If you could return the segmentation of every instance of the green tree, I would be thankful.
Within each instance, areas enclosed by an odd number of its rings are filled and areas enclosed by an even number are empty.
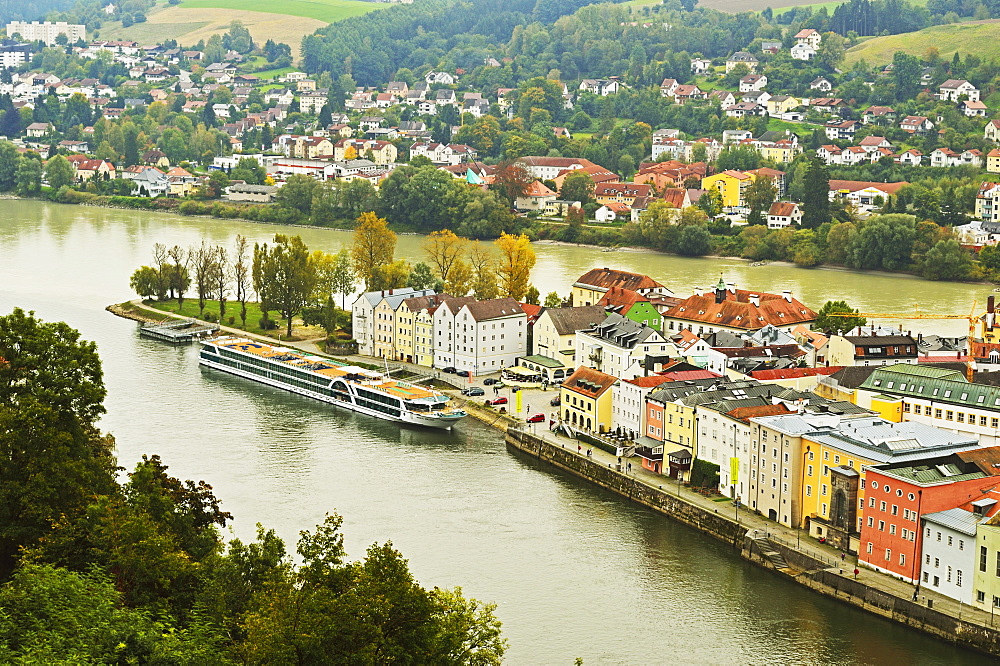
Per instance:
[[[557,292],[554,291],[547,294],[543,304],[545,308],[556,308],[561,307],[562,299]]]
[[[420,290],[429,289],[435,286],[438,280],[434,275],[430,267],[425,262],[418,262],[413,268],[407,280],[406,286],[415,289]]]
[[[822,331],[827,334],[839,334],[867,324],[867,320],[860,316],[847,317],[833,316],[837,315],[857,313],[856,309],[852,308],[843,300],[827,301],[817,313],[817,317],[812,326],[813,330]]]
[[[75,181],[76,175],[76,171],[73,165],[63,155],[55,155],[45,164],[45,175],[49,185],[53,190],[58,190],[62,187],[71,185]]]
[[[130,279],[130,287],[141,297],[145,299],[150,299],[159,294],[161,281],[157,269],[147,266],[143,266],[134,272]]]
[[[113,491],[116,466],[112,451],[113,441],[99,432],[96,423],[104,412],[105,390],[101,365],[94,343],[81,340],[79,333],[62,322],[46,323],[17,308],[9,315],[0,317],[0,413],[0,580],[8,578],[20,548],[35,546],[59,520],[80,518],[93,495]]]
[[[231,180],[242,180],[248,184],[263,185],[267,176],[266,171],[254,158],[241,158],[237,164],[232,170],[229,175]]]
[[[938,241],[925,255],[919,270],[922,276],[931,280],[964,280],[969,278],[972,268],[972,260],[968,252],[961,247],[957,240],[951,238]]]
[[[802,227],[808,229],[817,229],[823,224],[829,222],[832,218],[830,211],[829,194],[829,175],[825,166],[818,158],[812,158],[807,166],[803,181],[804,189],[802,197],[803,206],[802,221]]]
[[[292,320],[309,301],[314,289],[316,278],[315,269],[310,260],[309,251],[299,236],[290,237],[276,233],[273,240],[274,244],[270,250],[265,249],[262,258],[262,281],[267,284],[266,290],[275,309],[279,311],[286,322],[286,334],[290,337],[292,333]]]
[[[23,195],[30,195],[38,193],[41,189],[41,185],[43,169],[40,159],[36,156],[23,155],[17,161],[17,166],[15,174],[15,180],[17,192]]]
[[[593,198],[595,186],[593,180],[589,174],[582,170],[575,170],[566,176],[560,189],[559,193],[562,200],[573,202],[579,202],[584,205],[590,202]]]
[[[711,252],[711,235],[706,227],[699,225],[687,225],[681,227],[678,232],[676,244],[676,249],[677,253],[686,256],[702,256]]]
[[[529,284],[524,296],[524,302],[533,305],[540,305],[540,293],[538,289],[533,285]]]
[[[314,194],[320,185],[315,179],[308,175],[300,174],[294,174],[287,178],[284,185],[278,190],[276,198],[279,204],[296,210],[305,215],[309,215],[313,205]]]
[[[18,165],[19,157],[16,146],[12,143],[8,141],[0,141],[0,191],[11,191],[16,185],[16,173]]]
[[[332,272],[331,279],[334,293],[340,294],[342,300],[342,309],[346,309],[346,297],[354,292],[356,278],[350,250],[343,248],[334,257],[334,266]]]
[[[745,194],[745,202],[750,209],[749,224],[762,224],[764,221],[763,217],[777,197],[777,189],[771,177],[762,176],[755,179],[747,188]]]
[[[906,269],[911,263],[912,248],[915,235],[915,219],[912,215],[890,214],[872,216],[861,224],[851,244],[847,260],[849,266],[860,269],[877,269],[881,268],[892,271]]]

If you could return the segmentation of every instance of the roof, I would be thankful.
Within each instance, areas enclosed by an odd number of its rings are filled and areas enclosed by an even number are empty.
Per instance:
[[[649,302],[648,298],[638,292],[618,287],[611,287],[605,294],[603,298],[597,304],[601,306],[613,308],[620,314],[625,314],[636,302]]]
[[[599,291],[606,291],[614,286],[635,291],[643,289],[649,289],[664,288],[661,284],[645,275],[605,267],[592,269],[579,278],[573,286],[578,286],[595,289]]]
[[[940,87],[942,89],[955,89],[960,87],[964,85],[970,85],[968,81],[964,80],[949,79],[942,83]]]
[[[562,368],[566,367],[563,362],[543,355],[530,355],[528,356],[520,357],[519,361],[526,361],[550,368]]]
[[[970,511],[958,507],[933,513],[925,514],[921,517],[924,521],[948,528],[961,533],[971,536],[975,536],[977,526],[986,519],[986,516],[976,514]]]
[[[476,321],[480,321],[525,314],[519,303],[514,298],[499,298],[483,301],[476,301],[466,304],[469,312]]]
[[[535,180],[529,185],[521,196],[524,197],[540,197],[557,196],[557,193],[552,190],[538,180]]]
[[[834,366],[832,367],[804,368],[792,368],[772,370],[763,370],[755,371],[750,373],[751,378],[761,381],[768,381],[808,377],[822,375],[832,375],[840,370],[842,366]]]
[[[671,378],[660,374],[656,375],[637,377],[632,379],[622,380],[623,381],[641,388],[653,388],[675,380]]]
[[[638,345],[643,343],[653,336],[660,336],[659,331],[649,326],[636,322],[621,315],[612,312],[600,323],[581,331],[595,338],[624,349],[633,349]]]
[[[684,321],[693,321],[717,326],[749,330],[756,330],[768,324],[784,326],[810,322],[816,320],[816,313],[800,302],[790,296],[747,291],[725,289],[722,303],[717,303],[716,293],[711,291],[701,295],[695,294],[663,312],[664,318],[671,318]],[[750,301],[750,296],[757,296],[756,305]]]
[[[873,335],[869,336],[861,335],[849,335],[841,337],[857,346],[892,346],[907,345],[916,347],[916,341],[913,337],[906,335]]]
[[[719,374],[703,369],[697,370],[690,370],[670,371],[660,374],[664,377],[668,377],[672,380],[686,382],[696,380],[713,379],[722,377]]]
[[[595,398],[600,397],[619,380],[615,377],[585,366],[580,366],[563,384],[563,388],[570,390],[588,397]]]
[[[894,194],[902,187],[909,185],[906,181],[891,183],[860,181],[834,180],[829,180],[829,187],[830,191],[840,191],[845,190],[849,192],[854,192],[866,189],[873,188],[888,194]]]
[[[606,311],[601,305],[553,308],[546,309],[543,314],[548,316],[558,335],[574,334],[577,330],[587,329],[602,321],[606,318]]]
[[[782,403],[756,406],[740,407],[730,411],[728,415],[733,418],[740,421],[747,422],[750,418],[759,417],[773,416],[793,413]]]
[[[768,216],[773,216],[790,217],[794,214],[798,207],[796,203],[792,202],[775,201],[771,206],[768,212]]]

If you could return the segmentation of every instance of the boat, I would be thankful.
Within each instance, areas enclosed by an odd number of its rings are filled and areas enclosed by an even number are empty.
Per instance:
[[[199,358],[200,365],[232,374],[385,420],[447,430],[467,415],[465,411],[452,405],[449,396],[428,388],[394,379],[384,373],[304,353],[300,351],[233,336],[223,336],[202,342]]]

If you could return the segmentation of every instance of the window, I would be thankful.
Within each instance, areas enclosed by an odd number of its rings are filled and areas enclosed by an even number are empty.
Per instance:
[[[813,467],[812,465],[808,465],[807,468],[807,475],[809,476],[813,476]]]
[[[949,547],[953,545],[953,538],[952,536],[948,536],[947,542]]]
[[[890,524],[890,528],[889,532],[891,535],[895,535],[896,533],[896,525],[894,524]]]
[[[997,559],[996,574],[998,576],[1000,576],[1000,551],[998,551],[996,561]]]
[[[879,531],[884,531],[885,529],[885,522],[883,521],[879,521],[878,528]]]
[[[900,554],[899,560],[899,564],[902,566],[905,565],[905,554]]]
[[[995,429],[999,427],[1000,427],[1000,418],[993,417],[990,421],[990,427]]]
[[[939,530],[936,534],[936,541],[940,542],[942,539],[942,535],[940,531]]]
[[[962,585],[962,571],[960,570],[956,570],[956,586],[961,587]]]
[[[898,515],[898,506],[896,505],[892,505],[891,510],[891,514],[895,516],[896,515]]]
[[[926,572],[923,572],[923,582],[926,583],[928,582],[929,576],[928,572],[924,571]]]
[[[874,508],[876,503],[874,498],[872,497],[870,498],[869,499],[869,506],[872,508]]]
[[[880,504],[880,510],[881,512],[885,512],[887,508],[887,505],[885,501],[881,501]]]
[[[964,423],[965,417],[964,413],[960,412],[958,412],[957,417],[957,421],[960,423]],[[974,418],[969,420],[974,422]]]
[[[927,554],[925,556],[925,564],[930,564],[930,556],[931,555]]]
[[[964,550],[964,540],[960,539],[959,542],[959,550]]]
[[[891,549],[887,548],[885,552],[885,560],[890,562],[891,558]]]
[[[935,409],[934,412],[934,418],[939,419],[943,418],[942,417],[942,409]]]
[[[952,567],[948,565],[947,569],[946,582],[951,582],[952,578]]]
[[[827,494],[827,486],[826,484],[822,484],[821,489],[821,494],[824,496],[828,495]]]
[[[953,411],[947,409],[945,418],[950,421],[953,420]]]
[[[980,416],[979,419],[979,425],[985,427],[987,424],[987,417],[985,416]]]
[[[872,481],[871,486],[874,489],[878,489],[878,482],[876,481]]]
[[[868,519],[868,527],[873,527],[874,523],[874,521],[873,517],[869,516]]]
[[[986,546],[980,546],[980,554],[979,569],[982,573],[987,571],[987,563],[988,551]]]
[[[806,496],[812,496],[812,487],[810,486],[806,486]]]
[[[828,451],[824,451],[824,460],[829,460],[829,453]]]
[[[873,550],[873,546],[872,542],[868,542],[866,548],[866,553],[871,554]]]

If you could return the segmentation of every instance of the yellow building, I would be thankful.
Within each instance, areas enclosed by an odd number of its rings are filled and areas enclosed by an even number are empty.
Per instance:
[[[612,425],[612,386],[619,380],[615,377],[581,365],[562,385],[560,391],[561,404],[560,408],[562,420],[570,425],[586,431],[603,432],[610,430]]]
[[[793,97],[781,95],[777,95],[767,99],[766,106],[769,115],[774,116],[783,114],[799,106],[799,100]]]
[[[996,567],[1000,560],[1000,513],[985,522],[978,525],[976,532],[976,550],[974,554],[974,571],[972,605],[989,612],[1000,605],[1000,568]]]
[[[611,288],[616,287],[636,292],[647,297],[660,296],[672,296],[673,292],[648,276],[605,267],[592,269],[580,277],[572,286],[571,298],[573,306],[592,306],[600,302]]]
[[[1000,173],[1000,149],[993,149],[986,155],[986,171],[992,173]]]
[[[721,194],[723,207],[737,207],[743,205],[745,191],[753,181],[753,176],[747,173],[731,170],[727,170],[718,174],[704,178],[702,182],[702,190],[716,189]]]
[[[533,327],[531,353],[562,361],[567,367],[575,367],[575,342],[577,330],[589,328],[605,319],[607,315],[603,307],[595,305],[581,306],[575,307],[546,308],[539,316]]]

